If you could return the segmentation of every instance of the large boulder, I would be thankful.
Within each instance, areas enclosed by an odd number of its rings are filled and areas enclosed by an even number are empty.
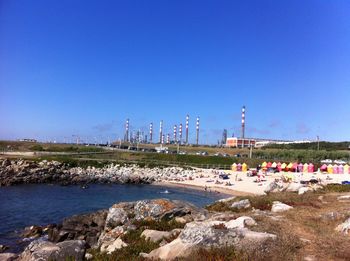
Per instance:
[[[290,183],[287,188],[286,191],[291,192],[298,192],[300,188],[304,187],[304,185],[300,183],[292,182],[294,183]]]
[[[235,202],[232,203],[231,208],[240,210],[241,209],[247,209],[251,207],[251,203],[250,203],[249,199],[246,199],[242,200]]]
[[[348,220],[344,220],[346,221],[336,227],[336,231],[340,232],[344,234],[348,234],[348,233],[350,229],[350,218],[346,219]]]
[[[106,253],[110,254],[117,250],[122,248],[128,246],[121,238],[116,238],[111,244],[105,245],[103,244],[100,249],[102,253]]]
[[[81,215],[76,215],[71,217],[64,220],[62,224],[56,227],[52,228],[48,230],[49,240],[53,242],[61,242],[67,240],[75,240],[73,239],[85,240],[88,246],[91,247],[97,244],[98,239],[103,231],[105,226],[105,222],[107,215],[107,210],[102,210],[93,213]]]
[[[282,203],[278,201],[274,201],[272,206],[271,211],[275,213],[280,212],[282,212],[292,209],[293,207],[286,204]]]
[[[243,227],[229,226],[235,222],[230,222],[210,220],[209,221],[197,222],[192,222],[187,224],[177,239],[152,251],[148,254],[143,254],[143,256],[152,259],[156,259],[172,260],[176,258],[188,256],[193,250],[201,247],[206,248],[225,246],[233,246],[239,248],[243,248],[252,244],[256,244],[258,242],[262,242],[269,239],[275,239],[276,235],[265,233],[255,232]]]
[[[121,225],[125,224],[129,219],[128,217],[128,213],[122,208],[112,206],[109,210],[108,213],[106,220],[105,226],[105,230],[109,230]]]
[[[160,231],[148,229],[147,229],[142,232],[141,237],[145,237],[146,240],[150,240],[152,242],[159,242],[163,239],[168,239],[172,238],[177,237],[182,230],[183,229],[175,229],[171,231]]]
[[[1,253],[0,256],[0,260],[3,261],[13,261],[17,259],[17,255],[13,253]]]
[[[58,243],[57,244],[50,242],[44,241],[39,239],[30,243],[18,258],[19,261],[45,261],[54,260],[61,261],[66,260],[72,258],[77,261],[83,260],[85,255],[85,241],[81,240],[70,240]]]

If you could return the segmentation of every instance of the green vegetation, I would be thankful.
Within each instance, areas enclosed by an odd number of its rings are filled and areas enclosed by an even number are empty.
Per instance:
[[[149,220],[141,219],[143,220],[135,221],[134,224],[137,228],[149,229],[161,231],[170,231],[177,228],[183,228],[185,224],[177,222],[174,219],[169,221],[163,219],[159,221]]]
[[[323,141],[318,143],[316,142],[307,143],[287,144],[272,144],[264,147],[264,148],[283,149],[288,149],[288,150],[292,149],[313,150],[318,150],[318,145],[320,150],[334,151],[339,150],[346,150],[350,149],[350,142],[325,142]]]
[[[318,196],[325,193],[323,190],[316,192],[312,192],[306,193],[302,195],[298,195],[297,193],[290,192],[270,193],[266,195],[256,196],[251,196],[237,197],[230,202],[225,203],[221,202],[217,202],[213,204],[206,207],[208,210],[218,212],[230,211],[239,213],[240,212],[245,212],[249,211],[253,208],[263,210],[271,210],[272,205],[274,201],[280,201],[291,206],[305,206],[319,208],[318,200]],[[243,199],[249,199],[251,205],[251,209],[233,209],[229,206],[234,202],[242,200]]]

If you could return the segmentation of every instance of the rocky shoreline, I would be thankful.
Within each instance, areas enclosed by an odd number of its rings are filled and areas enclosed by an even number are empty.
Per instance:
[[[182,201],[161,199],[143,200],[132,202],[124,202],[113,205],[107,210],[103,210],[88,214],[72,216],[64,220],[61,225],[48,225],[45,229],[35,226],[27,228],[24,235],[34,239],[19,255],[8,253],[0,254],[1,260],[18,260],[23,261],[46,260],[66,260],[71,257],[75,260],[87,260],[94,257],[88,252],[93,249],[99,253],[110,255],[116,251],[127,246],[131,243],[127,236],[137,231],[141,233],[138,237],[147,242],[153,242],[153,249],[148,253],[137,253],[141,259],[161,259],[170,260],[187,255],[191,251],[196,248],[203,247],[207,248],[225,245],[243,248],[254,242],[254,244],[276,239],[276,235],[268,233],[252,231],[248,228],[257,225],[253,218],[245,216],[237,217],[233,214],[224,213],[216,214]],[[158,230],[152,228],[159,226]]]
[[[73,185],[78,184],[82,185],[92,183],[144,184],[148,184],[156,182],[160,182],[164,180],[181,178],[194,175],[199,172],[195,170],[184,169],[179,167],[155,168],[140,167],[135,165],[127,166],[123,166],[116,164],[110,164],[100,168],[90,167],[84,168],[78,167],[74,167],[55,161],[48,161],[44,160],[39,162],[35,161],[18,159],[18,160],[0,159],[0,186],[9,186],[18,184],[41,183],[57,183],[63,185]]]

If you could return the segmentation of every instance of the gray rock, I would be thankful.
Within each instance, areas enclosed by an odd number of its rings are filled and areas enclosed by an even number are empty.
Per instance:
[[[73,258],[77,261],[83,260],[85,255],[85,241],[81,240],[70,240],[62,242],[55,244],[54,243],[40,240],[35,240],[29,244],[19,257],[18,261],[44,261],[53,260],[62,261],[68,258]]]
[[[0,261],[12,261],[16,260],[18,256],[16,254],[12,253],[1,253],[0,256]]]
[[[241,200],[237,202],[234,202],[231,206],[231,208],[238,209],[246,209],[251,207],[250,201],[247,199],[243,199],[245,200]]]
[[[348,233],[350,229],[350,218],[346,219],[348,220],[344,220],[346,221],[336,227],[336,231],[340,232],[344,234],[348,234]]]
[[[171,260],[189,255],[194,249],[201,247],[208,248],[215,247],[219,247],[224,245],[228,246],[241,247],[243,248],[248,246],[257,242],[262,242],[269,239],[275,239],[277,236],[270,234],[250,231],[246,228],[237,228],[231,229],[226,227],[225,222],[213,220],[215,221],[194,222],[188,223],[180,234],[179,237],[171,242],[152,251],[148,254],[143,254],[143,257],[158,259]]]
[[[4,252],[5,250],[9,249],[9,247],[4,245],[0,245],[0,253]]]
[[[350,195],[341,195],[343,196],[339,196],[336,198],[340,201],[344,201],[343,200],[345,201],[350,200]]]
[[[169,239],[173,237],[177,237],[180,233],[183,230],[181,229],[175,229],[171,231],[160,231],[147,229],[142,232],[141,236],[145,237],[146,240],[149,240],[153,242],[158,242],[162,240],[163,239]]]
[[[291,192],[298,192],[300,188],[304,187],[304,185],[303,184],[292,182],[294,183],[290,183],[286,190],[286,191]]]
[[[279,212],[283,212],[291,209],[294,208],[286,204],[282,203],[278,201],[274,201],[272,206],[271,211],[275,213]]]
[[[98,239],[103,231],[105,226],[105,222],[107,214],[107,210],[103,210],[92,213],[81,215],[76,215],[65,219],[61,225],[48,229],[49,240],[56,243],[61,242],[67,240],[74,240],[76,239],[85,240],[88,246],[92,247],[98,243]]]
[[[123,208],[115,207],[114,206],[109,209],[108,214],[106,219],[105,230],[109,230],[121,225],[125,224],[129,219],[128,218],[128,214]]]

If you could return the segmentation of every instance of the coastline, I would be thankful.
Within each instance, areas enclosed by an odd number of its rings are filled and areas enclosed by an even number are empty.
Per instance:
[[[178,188],[191,189],[198,190],[204,192],[208,192],[221,194],[228,197],[235,196],[253,196],[257,194],[252,193],[235,190],[216,186],[212,186],[208,187],[210,190],[205,191],[205,187],[201,185],[189,184],[180,182],[166,181],[163,181],[159,182],[155,182],[149,185],[160,186],[162,186],[172,188]]]

